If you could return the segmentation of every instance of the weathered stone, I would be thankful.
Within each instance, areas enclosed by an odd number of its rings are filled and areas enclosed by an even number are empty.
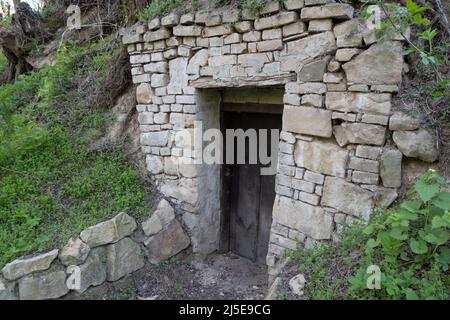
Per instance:
[[[258,30],[269,29],[283,26],[294,22],[298,20],[298,14],[294,12],[284,12],[279,14],[267,17],[260,18],[255,20],[254,25],[255,29]]]
[[[377,173],[379,172],[379,162],[375,160],[365,159],[360,158],[356,157],[351,157],[350,160],[349,165],[349,169]]]
[[[169,63],[170,81],[167,87],[167,94],[171,95],[172,94],[183,94],[183,88],[188,87],[188,80],[187,71],[188,59],[182,57],[171,60]]]
[[[305,6],[312,6],[326,4],[335,2],[335,0],[305,0]]]
[[[339,72],[340,73],[325,73],[323,78],[323,82],[326,83],[339,83],[343,82],[344,78],[343,74]]]
[[[151,236],[158,233],[170,223],[175,218],[175,214],[173,209],[168,201],[163,198],[159,203],[156,210],[149,219],[142,223],[142,228],[146,236]]]
[[[19,282],[19,295],[21,300],[39,300],[54,299],[58,298],[67,294],[69,290],[66,285],[66,275],[64,271],[54,271],[52,272],[32,275],[22,278]]]
[[[192,205],[196,205],[198,197],[197,188],[197,179],[180,179],[179,181],[175,181],[169,180],[163,182],[160,188],[161,193],[168,197],[174,198],[188,203]]]
[[[313,32],[317,32],[328,31],[332,29],[333,22],[332,24],[332,19],[319,19],[317,20],[313,20],[309,21],[308,30],[308,31]]]
[[[124,238],[118,242],[107,246],[106,249],[107,277],[107,281],[116,281],[128,274],[136,271],[140,269],[144,266],[144,260],[141,249],[138,243],[129,238]]]
[[[310,170],[324,174],[345,178],[346,168],[349,154],[347,150],[345,150],[334,144],[329,142],[306,142],[298,139],[295,149],[295,162],[297,166],[309,169]]]
[[[250,32],[253,27],[253,23],[250,21],[241,21],[239,22],[238,22],[234,25],[237,32],[242,33]]]
[[[297,22],[283,26],[282,29],[282,31],[283,37],[287,37],[300,34],[305,32],[306,30],[306,24],[301,21],[297,21]]]
[[[283,55],[279,58],[282,63],[283,71],[298,71],[299,67],[308,59],[313,59],[331,52],[336,49],[335,37],[333,33],[329,31],[306,37],[295,41],[288,42],[287,47],[287,55]]]
[[[362,158],[370,159],[373,160],[377,160],[379,157],[382,151],[382,148],[378,147],[374,147],[361,145],[358,145],[356,148],[356,156]]]
[[[325,58],[305,64],[298,72],[298,80],[301,82],[307,82],[322,81],[324,76],[328,61],[328,58]]]
[[[140,64],[149,63],[151,60],[151,56],[148,54],[143,54],[139,55],[134,55],[130,56],[130,63],[133,64]]]
[[[370,184],[374,185],[378,184],[379,179],[379,175],[375,173],[366,172],[360,171],[353,171],[352,176],[352,182],[359,183]]]
[[[383,146],[385,141],[386,127],[376,125],[359,123],[343,123],[343,124],[333,127],[333,131],[337,141],[340,146],[344,146],[348,144],[357,144],[378,145]]]
[[[373,124],[377,124],[385,126],[388,126],[389,116],[382,115],[364,114],[362,117],[361,122],[366,123]]]
[[[322,95],[314,94],[305,94],[307,95],[303,95],[301,99],[301,104],[304,105],[316,107],[322,107],[323,103],[323,99]]]
[[[283,43],[281,39],[277,39],[275,40],[270,40],[262,41],[257,43],[257,48],[258,52],[263,52],[281,50],[283,47]]]
[[[161,160],[161,157],[157,156],[153,156],[147,155],[146,160],[146,166],[148,171],[152,174],[157,174],[162,173],[164,169],[164,165]]]
[[[346,21],[336,25],[333,29],[336,39],[337,46],[340,48],[345,47],[357,47],[362,46],[362,41],[363,37],[362,32],[362,28],[359,21],[356,19],[351,19],[353,20]]]
[[[393,149],[384,151],[381,157],[380,168],[380,175],[384,186],[390,188],[396,188],[401,187],[402,179],[402,153],[397,150]]]
[[[401,112],[394,112],[392,116],[390,118],[389,125],[389,129],[392,131],[410,131],[418,129],[420,125],[419,120]]]
[[[188,247],[190,244],[190,239],[185,233],[181,225],[178,221],[174,219],[169,224],[164,230],[160,232],[156,235],[148,239],[145,243],[147,249],[150,262],[155,263],[165,260],[177,254]]]
[[[389,115],[391,108],[391,95],[387,94],[348,92],[328,92],[326,95],[326,108],[332,110],[343,112],[365,113],[385,115]]]
[[[0,301],[1,301],[19,300],[15,289],[17,283],[13,282],[8,282],[2,278],[0,276]]]
[[[284,7],[288,10],[298,10],[304,7],[304,0],[284,0]]]
[[[205,25],[209,27],[213,26],[217,26],[221,24],[222,23],[222,19],[220,15],[218,14],[212,14],[214,15],[210,15],[209,18],[205,21]]]
[[[170,27],[178,25],[180,21],[180,17],[179,15],[175,13],[172,13],[166,16],[161,19],[161,25],[164,26]]]
[[[147,42],[154,42],[159,40],[163,40],[167,39],[171,37],[171,34],[169,30],[165,28],[162,28],[156,31],[150,31],[144,34],[144,41]]]
[[[301,19],[307,21],[305,20],[320,19],[330,18],[343,19],[350,19],[353,17],[354,9],[351,5],[347,4],[326,4],[328,5],[313,7],[307,7],[302,9],[301,14]]]
[[[169,132],[167,131],[163,131],[159,132],[155,132],[143,133],[141,135],[141,145],[146,146],[158,146],[162,147],[167,145],[169,137]]]
[[[79,293],[84,293],[89,287],[93,286],[97,286],[105,282],[107,277],[106,272],[106,267],[105,263],[106,259],[106,249],[103,247],[99,247],[92,250],[87,259],[83,264],[79,266],[80,274],[80,288],[75,290]]]
[[[88,228],[81,232],[80,237],[91,249],[98,246],[116,242],[123,238],[132,234],[137,227],[136,221],[130,216],[125,213],[120,213],[115,217],[111,219]]]
[[[345,181],[344,179],[331,177],[327,177],[325,180],[321,205],[334,208],[344,213],[350,214],[357,217],[368,219],[373,208],[374,204],[373,205],[372,193],[354,184]]]
[[[156,74],[156,73],[151,76],[151,87],[155,88],[167,86],[168,82],[169,84],[170,79],[169,75],[165,74]]]
[[[191,12],[187,12],[189,13],[183,14],[180,18],[180,24],[183,25],[191,25],[195,23],[195,13]],[[175,25],[174,30],[176,27]]]
[[[77,265],[81,264],[85,261],[88,256],[90,251],[90,247],[85,243],[78,238],[74,240],[71,238],[66,246],[62,248],[59,254],[59,259],[63,265],[67,266],[72,265]]]
[[[222,22],[225,23],[234,23],[238,21],[239,19],[239,10],[237,9],[232,9],[225,11],[222,15]]]
[[[275,200],[273,212],[273,217],[275,221],[281,224],[305,233],[306,235],[318,240],[329,239],[331,238],[331,234],[333,227],[333,221],[331,216],[327,215],[323,209],[306,203],[281,196],[277,196]]]
[[[136,91],[137,103],[140,104],[150,104],[152,100],[152,95],[153,95],[151,86],[147,83],[142,83],[137,86]]]
[[[218,25],[220,26],[208,27],[204,28],[202,34],[203,37],[208,37],[206,38],[231,34],[233,31],[233,27],[230,25]]]
[[[290,279],[289,282],[289,286],[293,293],[298,296],[303,296],[304,294],[304,289],[306,284],[306,280],[304,275],[302,274],[298,274]]]
[[[159,17],[158,17],[156,18],[155,18],[150,21],[149,21],[148,25],[148,29],[151,30],[155,30],[159,28],[160,28],[161,24],[161,21]]]
[[[421,129],[417,131],[395,131],[393,134],[393,139],[398,148],[404,155],[408,157],[417,158],[423,161],[432,163],[437,160],[438,154],[436,144],[434,139],[428,131],[424,129]]]
[[[248,67],[252,68],[258,72],[261,71],[265,63],[271,62],[270,56],[268,54],[264,53],[254,53],[250,54],[243,54],[238,56],[238,64],[242,67]]]
[[[371,190],[373,193],[374,203],[375,207],[382,209],[388,208],[398,197],[398,194],[396,189],[390,188],[385,188],[378,186],[372,186]]]
[[[13,261],[5,265],[5,266],[2,270],[3,276],[8,280],[15,280],[31,273],[38,271],[47,270],[58,255],[59,250],[52,250],[52,251],[29,258],[20,258]]]
[[[402,45],[398,42],[389,42],[389,41],[382,44],[374,44],[351,61],[342,66],[346,74],[348,82],[364,84],[398,84],[401,80],[403,65]]]
[[[286,92],[291,93],[302,94],[321,94],[325,93],[327,89],[325,84],[321,83],[316,83],[312,82],[302,83],[291,82],[286,85]]]
[[[339,62],[335,60],[331,60],[328,65],[327,70],[330,72],[334,72],[339,71],[341,66]]]
[[[307,107],[297,107],[285,106],[283,114],[283,126],[284,130],[302,134],[323,137],[331,137],[332,133],[331,112],[329,111]]]
[[[354,48],[341,48],[336,51],[336,55],[335,58],[337,61],[344,62],[350,61],[354,56],[358,55],[361,51],[360,49]]]
[[[190,26],[186,26],[178,25],[173,28],[173,35],[176,36],[189,37],[200,36],[202,33],[203,28],[199,26],[195,25]]]

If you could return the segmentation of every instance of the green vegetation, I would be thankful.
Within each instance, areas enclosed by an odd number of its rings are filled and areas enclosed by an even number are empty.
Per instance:
[[[450,285],[448,274],[448,266],[450,262],[450,251],[448,244],[450,237],[450,193],[443,190],[449,187],[447,181],[431,170],[418,180],[413,191],[409,193],[409,198],[402,203],[395,210],[380,212],[366,225],[355,223],[345,229],[340,241],[331,245],[319,245],[308,251],[298,250],[289,256],[299,263],[299,270],[307,276],[305,295],[308,299],[449,299]],[[371,272],[367,273],[368,267],[373,265],[378,266],[381,271],[381,285],[379,290],[368,290],[367,285]]]
[[[140,15],[139,19],[144,21],[152,19],[156,17],[161,17],[168,14],[174,10],[182,7],[182,12],[193,11],[198,10],[199,4],[199,0],[184,1],[180,0],[152,0],[149,4]],[[211,4],[215,7],[221,7],[226,5],[233,4],[237,7],[241,9],[245,9],[249,10],[252,14],[257,15],[264,7],[268,0],[211,0]]]
[[[163,16],[168,14],[172,11],[176,9],[186,1],[180,0],[152,0],[146,8],[142,12],[139,17],[140,20],[150,20],[158,16]]]
[[[0,49],[0,80],[1,78],[1,77],[5,71],[7,66],[7,60],[2,51]]]
[[[105,133],[110,117],[106,110],[95,109],[88,105],[89,95],[99,91],[109,69],[110,63],[119,51],[111,40],[105,40],[80,49],[76,43],[62,48],[59,53],[57,64],[28,75],[22,76],[13,84],[0,87],[0,268],[6,263],[19,256],[47,249],[66,242],[70,236],[75,236],[86,227],[124,211],[138,218],[146,215],[149,193],[137,171],[133,169],[121,151],[122,145],[116,145],[101,151],[91,150],[90,145]]]

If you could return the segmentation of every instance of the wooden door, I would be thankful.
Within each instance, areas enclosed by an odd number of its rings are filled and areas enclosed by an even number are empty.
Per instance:
[[[275,175],[261,175],[262,166],[258,159],[258,164],[249,164],[249,144],[246,140],[246,163],[242,164],[224,164],[222,172],[222,230],[221,245],[222,251],[232,251],[255,262],[264,263],[267,254],[272,218],[272,210],[275,197]],[[281,129],[281,115],[276,114],[250,113],[222,112],[222,129],[241,129],[245,130],[254,128],[258,133],[258,129]],[[268,144],[267,149],[270,153],[270,135],[268,141],[262,141]],[[236,142],[235,145],[235,163],[236,163]],[[258,154],[259,152],[259,135],[258,137]],[[225,154],[230,151],[225,148]],[[226,134],[224,146],[226,146]]]

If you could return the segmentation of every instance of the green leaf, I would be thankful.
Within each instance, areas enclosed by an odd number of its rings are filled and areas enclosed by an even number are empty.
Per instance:
[[[415,189],[419,196],[421,200],[425,203],[432,199],[435,196],[439,193],[440,189],[440,185],[436,183],[431,183],[429,184],[421,179],[421,180],[417,181],[415,185]]]
[[[420,201],[405,201],[401,204],[401,208],[408,210],[410,212],[415,213],[421,208],[422,204]]]
[[[390,236],[395,239],[400,240],[402,241],[407,239],[408,238],[407,235],[405,235],[401,229],[397,228],[393,228],[389,233]]]
[[[440,246],[441,245],[445,244],[450,238],[450,237],[449,233],[445,230],[440,229],[436,229],[434,230],[429,232],[425,234],[422,238],[429,243]]]
[[[363,234],[368,235],[374,234],[373,233],[375,230],[375,228],[373,224],[368,225],[365,229],[364,227]]]
[[[366,246],[370,248],[374,248],[378,246],[379,244],[379,242],[372,238],[370,238],[367,242]]]
[[[441,265],[443,270],[446,271],[449,269],[450,259],[450,249],[446,247],[442,247],[439,252],[439,259],[438,257],[439,262]]]
[[[448,228],[450,225],[450,214],[446,213],[443,217],[439,216],[435,216],[432,220],[432,229],[436,229],[439,228],[444,227]]]
[[[446,192],[442,192],[437,195],[435,199],[433,199],[432,204],[444,210],[450,210],[450,193]]]
[[[410,243],[410,247],[413,253],[418,254],[424,254],[428,252],[428,248],[426,242],[422,240],[411,239]]]
[[[415,293],[415,291],[409,288],[407,288],[406,291],[406,299],[409,300],[419,300],[419,296]]]

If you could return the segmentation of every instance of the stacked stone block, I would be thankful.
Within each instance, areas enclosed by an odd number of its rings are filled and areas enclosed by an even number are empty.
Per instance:
[[[351,5],[328,0],[286,0],[281,4],[277,1],[268,3],[259,16],[253,16],[247,11],[199,12],[179,16],[175,14],[136,25],[124,32],[123,41],[128,47],[134,83],[138,84],[138,110],[140,114],[142,148],[147,157],[147,167],[158,182],[162,192],[179,204],[189,213],[197,214],[196,166],[181,167],[180,158],[193,159],[192,145],[178,145],[177,134],[191,129],[196,118],[196,89],[243,87],[285,86],[283,128],[280,136],[278,172],[276,179],[276,198],[273,213],[273,221],[267,262],[270,267],[275,267],[285,249],[294,249],[299,242],[309,247],[317,241],[336,240],[343,224],[352,222],[356,219],[367,221],[373,208],[389,206],[397,196],[396,188],[401,187],[401,164],[403,155],[431,162],[436,161],[436,152],[431,135],[419,128],[415,120],[402,114],[392,116],[391,98],[399,89],[403,67],[401,36],[393,35],[383,43],[376,43],[375,30],[369,30]],[[423,142],[423,147],[413,143],[416,138]],[[389,139],[390,131],[394,131],[393,136],[394,144]]]

